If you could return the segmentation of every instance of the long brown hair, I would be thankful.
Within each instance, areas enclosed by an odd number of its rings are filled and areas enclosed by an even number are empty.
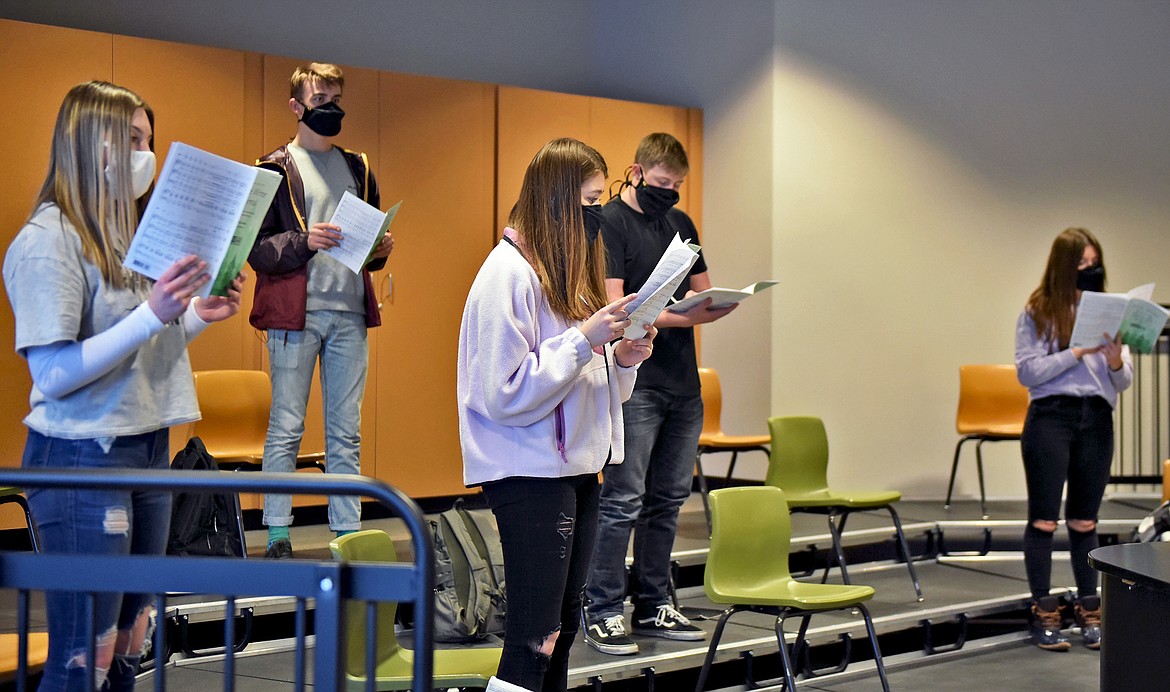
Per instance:
[[[55,204],[79,234],[85,257],[99,268],[106,283],[115,288],[125,288],[127,283],[121,263],[138,223],[139,207],[131,191],[130,171],[131,125],[133,114],[139,108],[145,109],[153,124],[152,111],[136,93],[108,82],[93,81],[75,86],[65,96],[59,111],[53,134],[48,172],[37,196],[34,211],[45,203]]]
[[[525,173],[518,201],[511,212],[508,224],[520,234],[522,250],[538,277],[552,311],[567,320],[585,320],[607,303],[604,286],[605,266],[604,246],[600,234],[592,245],[586,239],[582,210],[581,189],[586,180],[598,173],[608,175],[604,158],[591,147],[575,139],[563,138],[546,143],[535,155]]]
[[[1066,348],[1070,340],[1076,314],[1078,266],[1083,257],[1085,248],[1091,245],[1096,251],[1100,268],[1105,271],[1103,252],[1100,243],[1087,229],[1072,227],[1061,232],[1054,240],[1040,285],[1034,290],[1028,300],[1026,309],[1033,319],[1039,337],[1054,340],[1061,349]]]

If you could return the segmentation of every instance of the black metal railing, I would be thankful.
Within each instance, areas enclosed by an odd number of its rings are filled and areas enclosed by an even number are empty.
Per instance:
[[[1133,354],[1134,372],[1134,384],[1119,396],[1115,432],[1115,453],[1111,471],[1111,482],[1121,484],[1160,484],[1162,480],[1162,462],[1170,456],[1170,325],[1163,332],[1149,354]]]
[[[431,689],[433,674],[433,542],[421,509],[402,492],[382,482],[361,476],[282,473],[214,473],[194,471],[60,471],[0,469],[0,485],[25,488],[92,488],[203,492],[243,492],[363,496],[381,502],[406,522],[413,544],[413,563],[380,564],[293,560],[253,560],[233,558],[158,556],[114,556],[10,552],[0,552],[0,588],[18,591],[19,666],[16,689],[24,689],[30,591],[61,590],[89,593],[91,614],[95,593],[153,593],[160,619],[165,612],[165,594],[178,592],[225,595],[224,642],[234,642],[235,598],[242,596],[281,596],[297,598],[295,681],[297,691],[305,689],[306,600],[315,598],[313,686],[320,691],[345,689],[345,602],[352,599],[371,603],[392,601],[413,603],[416,613],[413,641],[413,689]],[[234,653],[231,646],[225,648],[224,690],[234,690]],[[165,626],[155,628],[153,651],[167,652]],[[165,690],[165,665],[158,663],[153,687],[160,692]],[[375,661],[366,661],[366,689],[373,690]],[[90,633],[91,651],[96,634],[91,623]],[[92,656],[88,673],[93,676]]]

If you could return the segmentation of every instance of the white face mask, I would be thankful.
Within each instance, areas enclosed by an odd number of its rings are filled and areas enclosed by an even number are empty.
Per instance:
[[[148,190],[154,178],[156,167],[156,158],[154,152],[137,150],[132,150],[130,160],[131,167],[130,174],[132,195],[135,200],[142,197]],[[108,181],[112,183],[112,177],[109,165],[107,165],[105,170]]]

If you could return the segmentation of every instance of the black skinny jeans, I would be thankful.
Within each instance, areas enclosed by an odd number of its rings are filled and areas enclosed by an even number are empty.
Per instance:
[[[1062,490],[1067,480],[1068,487],[1065,515],[1066,519],[1096,520],[1105,489],[1109,480],[1114,440],[1112,408],[1107,401],[1099,397],[1049,396],[1034,401],[1029,405],[1021,440],[1021,444],[1028,494],[1028,522],[1040,520],[1056,521],[1059,517]]]
[[[1033,598],[1038,600],[1048,595],[1051,587],[1052,533],[1033,527],[1034,521],[1056,521],[1059,517],[1062,490],[1067,479],[1068,486],[1065,517],[1071,520],[1096,520],[1110,472],[1114,440],[1112,407],[1101,397],[1051,396],[1032,401],[1027,412],[1021,442],[1028,492],[1028,525],[1025,530],[1024,547],[1025,566]],[[1070,556],[1079,597],[1095,595],[1098,582],[1096,573],[1088,563],[1088,553],[1098,545],[1096,530],[1080,532],[1069,526]]]
[[[567,478],[509,478],[484,484],[483,492],[497,520],[503,551],[508,605],[503,652],[496,677],[527,689],[542,692],[567,690],[568,653],[579,631],[582,594],[596,542],[600,485],[596,473]],[[560,631],[551,656],[540,652],[547,638]]]

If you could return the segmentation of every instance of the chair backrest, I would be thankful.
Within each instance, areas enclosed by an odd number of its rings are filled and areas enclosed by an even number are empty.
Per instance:
[[[790,577],[789,567],[790,517],[784,493],[778,488],[770,486],[749,486],[714,490],[709,495],[712,523],[710,547],[705,568],[704,585],[709,598],[718,603],[731,603],[731,594],[743,593],[745,588]]]
[[[1011,364],[970,364],[961,366],[959,370],[960,378],[959,399],[956,418],[956,430],[962,435],[995,432],[1018,436],[1022,430],[1029,401],[1028,390],[1019,383],[1015,366]]]
[[[191,428],[191,435],[200,437],[213,457],[222,458],[253,454],[258,457],[262,455],[268,427],[271,402],[271,384],[266,372],[258,370],[209,370],[193,372],[196,393],[202,416]]]
[[[393,541],[384,530],[364,530],[338,537],[329,543],[330,551],[335,559],[347,562],[391,563],[399,560]],[[346,671],[350,676],[365,678],[366,620],[367,604],[359,601],[347,603],[346,624]],[[376,632],[377,640],[376,661],[384,661],[394,655],[400,647],[394,631],[394,624],[397,604],[392,602],[376,604]]]
[[[721,406],[722,402],[721,387],[717,371],[711,368],[698,367],[701,389],[701,395],[704,407],[704,415],[701,435],[718,434],[722,432],[721,423]]]
[[[823,422],[819,417],[797,416],[779,416],[768,419],[771,436],[770,455],[765,484],[777,487],[794,496],[824,491],[828,490],[827,469],[829,455],[827,436]]]

